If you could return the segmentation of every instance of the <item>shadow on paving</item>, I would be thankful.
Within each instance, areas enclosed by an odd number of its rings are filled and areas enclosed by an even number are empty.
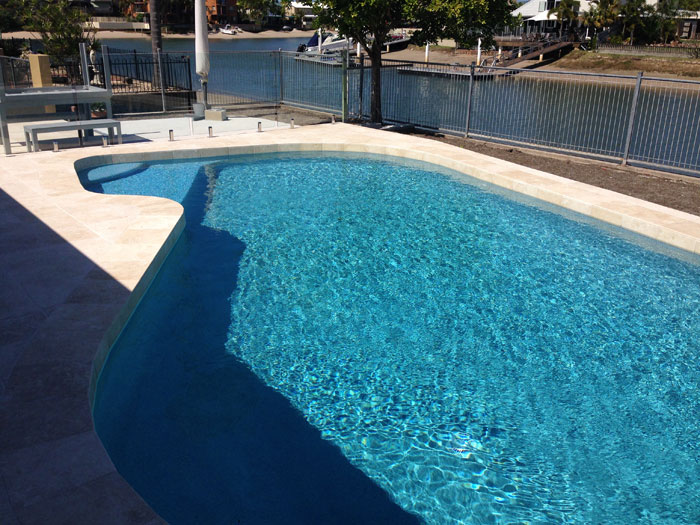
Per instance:
[[[383,489],[347,460],[338,448],[326,440],[285,397],[261,381],[247,365],[226,351],[230,317],[230,299],[236,287],[240,260],[246,248],[242,241],[223,231],[214,230],[202,224],[216,176],[202,167],[183,202],[186,212],[187,227],[113,350],[99,382],[95,407],[96,428],[119,471],[165,519],[173,523],[309,524],[314,523],[354,524],[417,523],[421,520],[397,506]]]
[[[105,331],[128,297],[130,292],[4,191],[0,192],[0,523],[74,523],[81,522],[110,523],[148,523],[157,517],[116,472],[94,433],[87,395],[93,358]]]

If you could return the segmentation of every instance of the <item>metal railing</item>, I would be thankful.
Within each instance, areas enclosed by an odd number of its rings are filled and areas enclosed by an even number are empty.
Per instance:
[[[297,107],[333,113],[337,114],[342,113],[343,103],[342,99],[343,87],[346,72],[342,57],[335,55],[326,56],[310,55],[302,53],[282,53],[280,55],[280,76],[281,82],[280,101],[285,104]]]
[[[192,77],[190,63],[190,58],[187,54],[177,55],[163,53],[155,56],[150,53],[115,53],[110,51],[109,56],[112,81],[112,88],[114,93],[148,93],[161,91],[161,84],[165,91],[177,91],[192,90]],[[96,65],[99,69],[101,65],[101,61]]]
[[[56,86],[67,85],[81,85],[84,81],[82,74],[80,58],[76,57],[75,59],[69,60],[65,60],[61,62],[52,62],[50,68],[51,70],[52,84]]]
[[[700,174],[700,82],[628,76],[522,69],[503,67],[482,67],[385,60],[381,69],[382,112],[385,122],[411,124],[418,127],[458,135],[523,145]],[[368,61],[279,51],[211,53],[208,89],[208,104],[224,107],[252,104],[288,105],[362,119],[370,117],[372,70]],[[199,81],[194,70],[194,58],[187,55],[153,55],[149,53],[108,54],[115,113],[191,109],[194,101],[203,101]],[[100,57],[93,67],[92,84],[105,84],[105,68]]]
[[[419,127],[449,133],[642,164],[660,168],[700,173],[700,82],[626,76],[549,71],[494,67],[407,63],[388,63],[382,70],[382,113],[387,122],[414,124]],[[349,70],[351,91],[350,109],[358,116],[368,115],[371,71],[365,67],[363,91],[361,95],[352,79],[357,70]]]
[[[4,79],[6,88],[18,88],[29,87],[32,85],[29,61],[27,60],[4,56],[0,56],[0,68],[2,68],[2,78]]]
[[[208,84],[208,103],[220,106],[228,106],[252,103],[257,104],[278,104],[280,99],[280,54],[276,51],[253,51],[249,52],[216,52],[210,54],[210,61],[211,65]],[[199,78],[195,76],[193,59],[192,75],[196,77],[193,84],[197,89],[201,86]]]
[[[447,133],[648,165],[664,169],[678,169],[700,174],[700,82],[671,80],[628,76],[534,70],[503,67],[480,67],[384,60],[382,70],[382,112],[384,120],[391,123],[404,123]],[[343,115],[344,94],[347,98],[346,116],[362,119],[370,116],[372,71],[369,62],[350,59],[346,66],[341,58],[278,51],[212,53],[208,103],[221,106],[262,102],[287,105]]]

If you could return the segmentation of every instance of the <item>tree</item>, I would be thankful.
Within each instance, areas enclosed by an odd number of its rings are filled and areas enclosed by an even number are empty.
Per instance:
[[[20,16],[12,2],[4,2],[0,1],[0,33],[14,31],[21,29],[22,25],[21,17]]]
[[[599,13],[599,21],[600,27],[598,28],[606,29],[614,24],[620,13],[620,7],[619,0],[600,0],[593,2]]]
[[[459,43],[474,43],[478,37],[489,39],[495,28],[509,23],[511,7],[510,0],[337,0],[312,0],[314,11],[318,16],[317,23],[322,27],[335,27],[340,34],[351,37],[360,44],[370,58],[372,70],[371,89],[371,120],[378,123],[382,121],[381,94],[381,79],[382,51],[392,30],[403,26],[406,20],[421,28],[414,36],[416,43],[434,42],[443,37],[453,38]]]
[[[389,0],[313,0],[314,12],[318,15],[317,22],[321,27],[335,27],[340,34],[351,37],[360,44],[370,58],[372,70],[371,87],[371,120],[378,123],[382,121],[381,98],[381,52],[389,36],[391,30],[400,27],[404,13],[405,3],[401,1]]]
[[[77,8],[71,6],[69,0],[58,0],[51,2],[45,2],[41,0],[21,0],[14,3],[15,8],[19,14],[25,28],[39,34],[43,43],[45,53],[58,61],[63,62],[78,55],[79,43],[85,43],[89,47],[96,47],[95,30],[89,23],[89,15]]]
[[[602,26],[600,9],[592,2],[589,10],[581,14],[580,17],[581,23],[587,28],[586,33],[586,38],[588,38],[588,30],[592,27],[594,30],[594,39],[596,38],[597,32]]]
[[[261,24],[264,17],[268,15],[268,13],[276,13],[281,10],[280,5],[276,0],[238,0],[237,5],[239,9],[245,9],[248,13],[249,17],[257,24]]]
[[[418,22],[420,29],[414,36],[417,43],[422,44],[430,42],[436,42],[441,38],[449,38],[454,40],[458,45],[472,47],[476,44],[478,39],[482,39],[482,44],[487,46],[493,44],[493,33],[498,28],[519,26],[510,13],[518,7],[515,1],[505,0],[408,0],[406,12],[410,19]]]
[[[655,12],[659,38],[661,43],[666,44],[671,36],[675,35],[676,29],[676,23],[679,13],[679,2],[668,1],[659,2],[656,6]]]
[[[622,19],[623,26],[622,31],[622,37],[624,38],[626,31],[629,30],[630,36],[630,45],[634,45],[635,31],[651,21],[654,14],[653,8],[647,5],[645,0],[627,0],[620,12]]]
[[[577,13],[580,5],[580,0],[562,0],[548,11],[548,16],[555,15],[559,25],[559,38],[562,38],[564,22],[569,22],[569,24],[578,17]]]
[[[163,48],[162,43],[162,35],[161,22],[162,18],[161,9],[161,4],[160,0],[149,0],[149,25],[151,40],[152,52],[154,55]]]

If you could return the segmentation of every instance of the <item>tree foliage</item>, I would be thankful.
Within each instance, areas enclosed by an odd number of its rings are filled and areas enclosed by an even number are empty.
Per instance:
[[[417,43],[437,42],[440,38],[449,38],[454,40],[457,44],[468,47],[476,45],[477,39],[481,38],[484,45],[492,45],[494,31],[498,28],[502,28],[514,25],[514,20],[511,13],[517,7],[516,3],[510,0],[407,0],[405,11],[408,19],[415,21],[420,30],[415,36]]]
[[[21,29],[22,25],[22,21],[20,16],[15,7],[13,2],[3,2],[0,0],[0,33],[13,31]]]
[[[658,22],[656,17],[654,8],[646,4],[645,0],[628,0],[621,8],[620,13],[622,21],[622,28],[621,35],[624,40],[626,34],[629,34],[629,41],[630,45],[634,45],[636,31],[641,36],[643,40],[654,40],[656,26]]]
[[[351,37],[362,46],[371,59],[372,70],[371,89],[371,118],[373,122],[381,122],[382,118],[381,109],[381,53],[391,31],[401,26],[404,16],[405,2],[390,0],[313,0],[314,12],[318,15],[317,23],[322,27],[335,28],[341,34]]]
[[[562,38],[564,23],[566,22],[570,23],[578,18],[578,10],[580,6],[580,0],[562,0],[548,11],[548,16],[555,16],[559,25],[559,37]]]
[[[514,7],[509,0],[313,0],[314,11],[318,16],[318,24],[323,27],[335,28],[340,34],[350,36],[361,45],[370,58],[372,67],[371,102],[371,118],[373,122],[381,122],[381,53],[392,31],[406,25],[420,28],[414,36],[416,43],[436,42],[439,38],[452,38],[460,44],[474,44],[477,38],[490,40],[496,27],[508,25],[511,20],[510,12]]]
[[[60,62],[77,56],[79,52],[79,43],[85,43],[89,47],[96,47],[95,30],[89,23],[89,15],[77,8],[70,5],[69,0],[56,0],[48,3],[42,0],[16,0],[12,4],[19,16],[25,29],[40,34],[45,53]]]
[[[239,10],[246,10],[250,18],[257,23],[261,23],[264,17],[268,15],[268,13],[281,14],[281,5],[275,0],[238,0],[237,3]]]

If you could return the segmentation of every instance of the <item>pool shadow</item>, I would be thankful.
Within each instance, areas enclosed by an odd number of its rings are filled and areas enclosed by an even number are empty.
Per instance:
[[[420,523],[419,518],[400,508],[380,486],[349,462],[337,446],[325,440],[288,399],[259,379],[245,363],[226,352],[231,308],[230,301],[237,284],[239,265],[246,248],[240,238],[202,225],[215,179],[202,168],[184,201],[188,226],[110,355],[98,387],[94,417],[96,428],[118,469],[156,511],[171,523],[349,524]],[[202,268],[217,276],[216,280],[203,277]]]

